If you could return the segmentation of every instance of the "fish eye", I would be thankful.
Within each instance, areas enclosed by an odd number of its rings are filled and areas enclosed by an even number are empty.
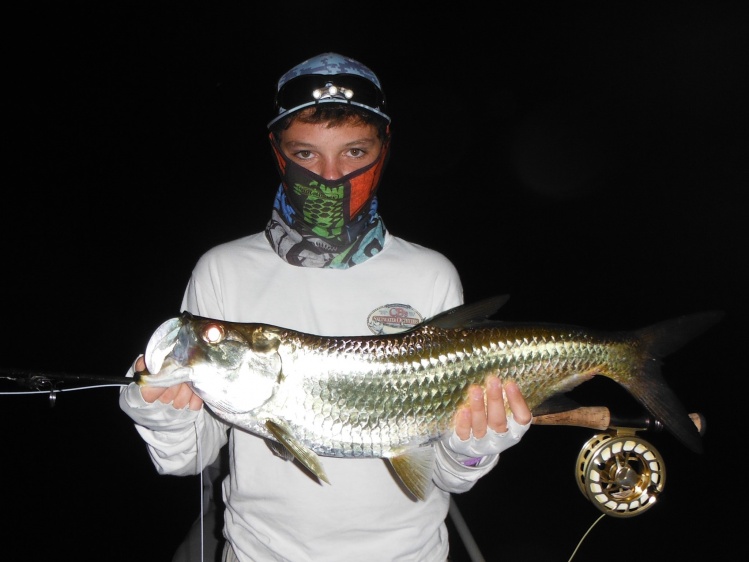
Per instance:
[[[210,344],[214,344],[218,343],[224,339],[225,335],[224,328],[220,324],[212,323],[205,326],[202,333],[202,337],[205,342]]]

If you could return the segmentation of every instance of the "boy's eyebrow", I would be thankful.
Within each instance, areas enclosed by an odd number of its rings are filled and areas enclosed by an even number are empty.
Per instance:
[[[364,137],[359,139],[355,139],[345,143],[345,146],[349,146],[372,145],[376,144],[379,140],[375,137]],[[314,143],[309,142],[302,140],[289,140],[282,143],[288,147],[298,148],[305,147],[313,147],[318,146]]]

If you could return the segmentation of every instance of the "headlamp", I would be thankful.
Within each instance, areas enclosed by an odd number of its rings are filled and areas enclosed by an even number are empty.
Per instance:
[[[384,94],[376,84],[365,78],[355,75],[340,74],[332,75],[306,74],[290,79],[277,91],[275,108],[277,115],[268,125],[270,127],[276,122],[293,112],[318,104],[327,103],[349,104],[369,111],[383,118],[389,122],[390,118],[387,114]]]

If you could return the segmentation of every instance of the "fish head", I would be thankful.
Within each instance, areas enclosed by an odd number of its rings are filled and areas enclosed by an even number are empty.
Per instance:
[[[191,384],[195,393],[215,410],[232,414],[249,412],[266,403],[274,394],[278,386],[281,369],[281,360],[278,351],[280,339],[260,324],[241,324],[200,317],[185,313],[181,316],[166,321],[154,332],[146,348],[145,359],[148,374],[140,377],[140,384],[161,387],[168,387],[185,382]]]

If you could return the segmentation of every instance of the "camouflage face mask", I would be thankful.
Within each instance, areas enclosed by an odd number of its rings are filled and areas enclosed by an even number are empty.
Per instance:
[[[383,146],[377,161],[337,180],[329,181],[286,158],[271,135],[271,140],[282,182],[274,204],[273,216],[266,230],[266,235],[278,254],[291,264],[312,267],[346,268],[361,262],[381,250],[384,239],[384,226],[377,212],[376,192],[387,155],[387,144]]]
[[[388,149],[387,143],[384,144],[376,161],[337,180],[328,180],[289,160],[283,153],[271,134],[271,142],[276,158],[277,165],[290,209],[294,227],[303,225],[306,230],[336,246],[349,243],[357,236],[364,213],[368,213],[371,202],[375,196],[386,160]]]

